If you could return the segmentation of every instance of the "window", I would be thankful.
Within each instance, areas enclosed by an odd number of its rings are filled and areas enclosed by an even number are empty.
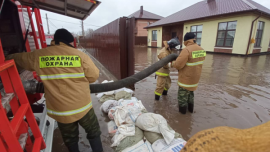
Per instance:
[[[201,45],[202,34],[202,30],[203,26],[201,25],[197,25],[199,26],[191,26],[191,32],[195,34],[197,36],[195,38],[198,45]]]
[[[172,38],[178,37],[177,36],[177,32],[172,32]]]
[[[236,21],[233,22],[231,22],[219,23],[218,30],[216,45],[216,46],[221,47],[231,47],[233,46],[236,29],[237,23]]]
[[[257,29],[256,40],[254,46],[257,47],[261,47],[262,38],[264,26],[264,22],[259,21],[258,24]]]
[[[157,41],[157,30],[153,30],[155,31],[152,31],[152,41]]]

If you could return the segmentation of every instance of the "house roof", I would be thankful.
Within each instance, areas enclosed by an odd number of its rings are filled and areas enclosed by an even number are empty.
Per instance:
[[[147,28],[164,25],[169,24],[191,20],[199,19],[202,18],[228,14],[233,13],[249,11],[259,11],[270,15],[270,10],[267,8],[251,0],[213,0],[210,2],[208,4],[206,0],[204,0],[186,8],[169,16],[158,21],[146,27]]]
[[[159,20],[163,18],[163,17],[153,13],[143,10],[143,14],[140,13],[140,10],[137,11],[127,17],[131,18],[129,17],[135,17],[135,19],[154,19]]]

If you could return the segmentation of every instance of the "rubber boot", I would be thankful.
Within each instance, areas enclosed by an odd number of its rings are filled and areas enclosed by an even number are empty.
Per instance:
[[[186,114],[187,108],[187,106],[181,107],[180,105],[179,107],[179,112],[183,114]]]
[[[99,135],[98,137],[97,137],[93,139],[89,139],[89,142],[91,146],[93,152],[103,152],[103,149],[101,139]]]
[[[168,91],[164,90],[162,95],[167,95]]]
[[[69,151],[70,152],[81,152],[79,151],[78,142],[77,144],[73,144],[73,145],[67,147]]]
[[[193,113],[194,109],[194,104],[190,104],[189,102],[188,107],[188,111],[191,113]]]
[[[160,100],[160,96],[156,95],[155,96],[155,100],[158,100],[156,101]]]

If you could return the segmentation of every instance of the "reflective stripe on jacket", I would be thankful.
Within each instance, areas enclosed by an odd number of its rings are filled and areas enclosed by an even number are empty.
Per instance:
[[[185,46],[187,47],[183,49],[180,54],[176,61],[173,63],[173,67],[174,67],[179,71],[178,76],[178,85],[181,87],[186,89],[190,91],[194,91],[197,89],[202,70],[202,66],[205,59],[206,53],[203,49],[203,48],[198,45],[191,40],[187,40],[189,41],[185,41]]]
[[[61,123],[71,123],[76,121],[82,118],[92,107],[89,84],[95,82],[99,76],[99,71],[90,58],[84,53],[74,48],[70,47],[63,43],[55,45],[53,41],[51,46],[40,50],[36,50],[32,52],[26,53],[22,53],[14,54],[8,57],[15,60],[16,64],[25,69],[32,71],[36,71],[42,80],[44,85],[45,94],[47,110],[48,115],[53,118],[57,121]]]

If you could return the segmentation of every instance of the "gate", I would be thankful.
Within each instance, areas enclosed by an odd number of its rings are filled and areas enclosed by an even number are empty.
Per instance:
[[[117,19],[114,21],[102,27],[80,39],[80,44],[94,57],[105,67],[118,79],[122,79],[134,74],[134,38],[135,18],[122,17]]]

